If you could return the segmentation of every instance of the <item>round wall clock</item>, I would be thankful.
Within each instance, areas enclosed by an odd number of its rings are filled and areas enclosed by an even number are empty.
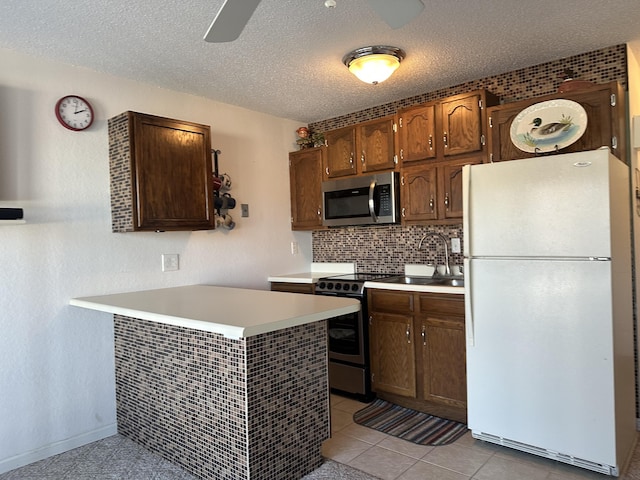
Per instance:
[[[75,131],[79,131],[87,129],[93,123],[94,117],[94,112],[89,102],[80,96],[74,95],[68,95],[59,99],[55,107],[56,116],[59,122],[66,128]]]

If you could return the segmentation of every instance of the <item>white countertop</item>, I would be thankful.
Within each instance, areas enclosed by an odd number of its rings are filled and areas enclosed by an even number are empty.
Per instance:
[[[228,338],[239,339],[301,325],[341,315],[360,311],[360,302],[354,299],[315,295],[303,295],[292,293],[234,288],[205,285],[186,286],[90,297],[74,298],[69,301],[71,305],[94,310],[221,334]]]
[[[331,263],[315,262],[311,264],[310,271],[306,272],[292,273],[276,275],[267,277],[269,282],[303,283],[316,283],[321,278],[351,273],[355,273],[355,263]]]
[[[454,294],[464,294],[464,287],[454,286],[432,285],[403,284],[397,283],[384,283],[384,280],[379,281],[366,281],[363,287],[371,289],[377,289],[394,290],[418,292],[429,293]]]

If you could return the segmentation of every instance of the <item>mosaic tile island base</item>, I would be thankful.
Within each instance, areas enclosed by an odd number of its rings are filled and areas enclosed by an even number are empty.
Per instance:
[[[115,335],[117,418],[119,432],[203,479],[230,480],[298,480],[322,464],[321,443],[329,437],[329,405],[327,371],[326,335],[326,322],[320,321],[241,339],[230,339],[218,334],[118,315],[114,315]]]

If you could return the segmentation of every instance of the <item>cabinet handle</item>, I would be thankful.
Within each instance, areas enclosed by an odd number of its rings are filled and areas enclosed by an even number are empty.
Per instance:
[[[349,161],[351,166],[352,169],[353,167],[354,160],[353,162],[354,157],[354,153],[352,152],[350,153],[350,157]]]
[[[410,326],[411,325],[407,324],[406,329],[406,333],[407,343],[411,344],[410,331]]]
[[[326,167],[325,171],[328,176],[329,174],[329,169],[330,168]]]
[[[365,162],[365,151],[363,150],[361,154],[361,162],[364,166]]]
[[[448,148],[448,139],[447,132],[444,132],[443,138],[444,142],[444,147],[447,148]]]
[[[405,184],[405,178],[403,175],[401,178],[401,186],[404,186]]]
[[[321,211],[321,207],[318,207],[317,212],[318,217],[320,217],[322,212]]]
[[[448,209],[449,211],[449,196],[448,191],[445,195],[444,203],[447,211]]]
[[[429,206],[432,212],[434,209],[434,199],[435,198],[431,197],[429,202]]]
[[[369,325],[371,326],[373,323],[373,319],[371,315],[370,314],[368,321],[369,319]]]
[[[406,217],[405,212],[405,207],[402,207],[402,211],[401,215],[404,219]]]
[[[433,136],[431,135],[429,135],[428,141],[429,149],[432,150],[433,150]]]
[[[403,149],[400,149],[400,159],[404,160],[402,159],[404,159],[403,153]]]
[[[424,325],[422,325],[421,332],[422,341],[424,346],[426,346],[426,330]]]

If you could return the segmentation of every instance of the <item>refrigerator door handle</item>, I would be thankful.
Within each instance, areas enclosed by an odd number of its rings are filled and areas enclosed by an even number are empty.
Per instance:
[[[468,258],[464,258],[463,263],[464,267],[465,287],[465,323],[467,342],[467,346],[472,347],[475,345],[475,337],[473,313],[473,298],[471,284],[472,273],[470,267],[470,261]]]
[[[470,193],[470,165],[465,165],[462,169],[463,195],[463,255],[466,257],[471,257],[469,240],[470,238],[470,233],[469,229],[470,225],[470,199],[469,201]]]

